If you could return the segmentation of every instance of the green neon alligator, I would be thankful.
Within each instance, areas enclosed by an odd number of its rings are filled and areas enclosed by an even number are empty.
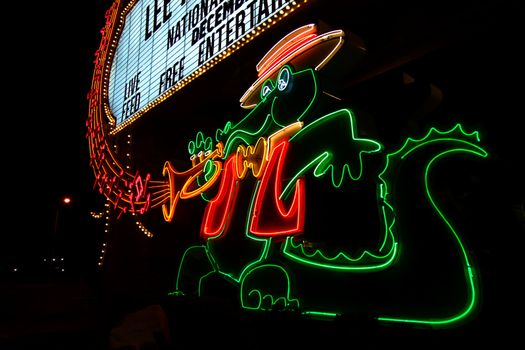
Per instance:
[[[304,211],[303,217],[296,213],[290,230],[275,228],[254,229],[254,220],[261,215],[258,199],[266,180],[249,175],[228,185],[221,183],[218,187],[235,191],[235,200],[223,200],[229,209],[209,217],[219,223],[213,234],[203,236],[203,243],[188,247],[181,260],[173,296],[201,296],[215,293],[221,284],[233,290],[241,307],[250,310],[283,310],[313,317],[328,317],[356,313],[384,322],[438,326],[453,326],[474,313],[479,297],[479,287],[475,267],[464,240],[450,219],[433,186],[433,174],[441,171],[441,162],[456,155],[468,158],[487,157],[487,152],[481,147],[478,132],[468,132],[459,124],[444,130],[432,128],[424,135],[409,139],[397,149],[387,151],[379,141],[360,134],[356,117],[351,110],[342,108],[329,112],[324,111],[323,97],[316,70],[295,71],[291,66],[283,66],[275,79],[263,84],[260,103],[236,124],[229,122],[216,133],[214,140],[199,133],[189,148],[191,154],[210,151],[215,143],[224,144],[223,161],[261,139],[267,141],[292,125],[298,126],[283,137],[288,148],[270,167],[278,168],[273,186],[281,192],[274,195],[285,208],[297,207]],[[221,193],[216,189],[202,195],[209,207],[216,205]],[[296,203],[303,192],[299,185],[304,180],[305,208]],[[215,169],[208,165],[200,181],[206,181]],[[363,193],[370,197],[361,201]]]

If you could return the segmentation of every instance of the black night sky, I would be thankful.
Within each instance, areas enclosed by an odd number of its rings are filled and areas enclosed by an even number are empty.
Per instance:
[[[0,249],[0,260],[2,269],[9,268],[49,254],[54,231],[65,229],[67,216],[84,214],[91,210],[98,210],[98,197],[93,190],[93,178],[89,163],[85,123],[88,109],[86,95],[90,88],[94,53],[98,47],[100,39],[99,31],[104,25],[104,11],[113,3],[108,0],[85,0],[71,4],[52,2],[38,2],[15,12],[25,14],[16,20],[16,30],[7,35],[5,54],[10,65],[4,69],[4,90],[6,94],[2,144],[3,152],[2,180],[6,197],[3,207],[5,222]],[[77,249],[82,249],[89,255],[94,243],[87,233],[68,232],[73,235],[83,236],[84,243],[75,245]],[[68,208],[59,202],[65,196],[70,196],[73,200]],[[82,225],[75,225],[75,229],[82,230]]]

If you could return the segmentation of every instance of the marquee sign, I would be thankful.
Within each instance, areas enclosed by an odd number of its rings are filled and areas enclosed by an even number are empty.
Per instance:
[[[461,234],[438,201],[431,179],[435,166],[452,156],[487,157],[476,131],[468,132],[459,123],[443,130],[431,127],[426,134],[408,139],[397,147],[387,150],[379,139],[361,133],[359,116],[350,109],[337,107],[326,113],[316,109],[322,94],[319,72],[344,45],[345,34],[341,29],[320,34],[315,23],[298,28],[278,41],[256,66],[259,77],[241,98],[241,105],[249,111],[239,120],[227,122],[217,130],[196,130],[195,138],[188,141],[188,168],[180,170],[169,161],[159,166],[160,179],[136,170],[128,171],[119,162],[108,141],[100,93],[107,50],[105,36],[98,53],[90,99],[87,137],[90,144],[91,162],[96,178],[95,184],[119,216],[130,214],[138,216],[157,208],[165,221],[172,223],[179,207],[189,200],[202,201],[203,209],[195,244],[186,247],[177,270],[172,295],[179,297],[213,294],[213,280],[220,279],[236,286],[239,306],[245,309],[261,311],[281,309],[311,317],[333,318],[346,313],[364,314],[381,322],[434,327],[449,327],[460,323],[474,313],[479,297],[477,271]],[[112,32],[116,10],[114,6],[108,13],[103,35]],[[152,21],[144,28],[142,41],[155,36]]]
[[[132,2],[123,22],[123,27],[114,56],[109,79],[109,105],[118,127],[128,124],[154,105],[182,87],[198,75],[242,46],[291,11],[298,7],[301,1],[285,0],[138,0]]]

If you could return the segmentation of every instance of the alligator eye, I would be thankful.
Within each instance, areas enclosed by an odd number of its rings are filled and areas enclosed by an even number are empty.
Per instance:
[[[292,76],[290,68],[288,66],[284,66],[280,71],[277,78],[277,86],[280,91],[283,91],[291,84]]]
[[[262,99],[266,98],[271,91],[273,91],[274,87],[273,82],[270,80],[266,80],[263,84],[261,90],[261,97]]]

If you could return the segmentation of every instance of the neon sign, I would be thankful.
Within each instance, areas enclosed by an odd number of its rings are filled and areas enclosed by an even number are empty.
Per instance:
[[[92,161],[99,190],[122,213],[141,213],[160,207],[165,221],[171,223],[183,201],[202,198],[205,206],[200,227],[200,244],[187,247],[178,268],[173,296],[212,294],[208,280],[219,277],[238,286],[239,307],[254,310],[283,309],[310,317],[332,318],[347,312],[364,312],[380,322],[451,327],[472,315],[479,298],[478,282],[475,268],[461,235],[437,200],[430,179],[435,165],[451,156],[488,157],[476,132],[467,132],[459,123],[444,131],[432,128],[421,138],[408,140],[397,149],[387,150],[380,141],[360,134],[359,117],[346,108],[318,114],[315,107],[321,93],[318,73],[338,51],[344,42],[344,32],[338,30],[319,34],[315,25],[308,25],[297,29],[279,41],[257,65],[259,78],[241,98],[241,105],[250,110],[238,123],[228,122],[211,137],[200,131],[188,145],[191,164],[189,170],[179,171],[167,160],[162,169],[163,179],[153,181],[150,174],[128,173],[120,167],[105,138],[99,91],[101,81],[98,68],[94,78],[87,135],[91,145]],[[398,198],[404,195],[401,178],[408,169],[414,170],[421,180],[418,207],[427,207],[429,224],[420,232],[416,232],[401,219],[404,211]],[[339,235],[349,241],[357,233],[349,220],[377,221],[374,244],[346,247],[344,240],[332,247],[325,243],[333,232],[322,229],[322,221],[334,220],[346,223],[339,226]],[[341,196],[349,218],[317,216],[318,225],[308,225],[310,217],[317,215],[310,197],[322,201],[327,193]],[[352,211],[360,199],[353,197],[352,190],[370,185],[374,187],[377,216],[354,217]],[[414,249],[419,244],[424,246],[435,237],[439,237],[431,247],[447,250],[447,263],[441,265],[430,259],[423,249]],[[429,295],[406,293],[406,283],[429,283],[420,288]],[[233,239],[244,250],[237,255],[223,247]],[[96,64],[104,63],[105,47],[101,45]],[[451,299],[437,298],[444,290],[451,295]],[[342,204],[327,201],[322,206],[336,207]],[[381,166],[373,167],[373,159],[382,159]],[[116,190],[124,187],[129,193],[121,196]],[[308,293],[316,285],[316,293]]]

